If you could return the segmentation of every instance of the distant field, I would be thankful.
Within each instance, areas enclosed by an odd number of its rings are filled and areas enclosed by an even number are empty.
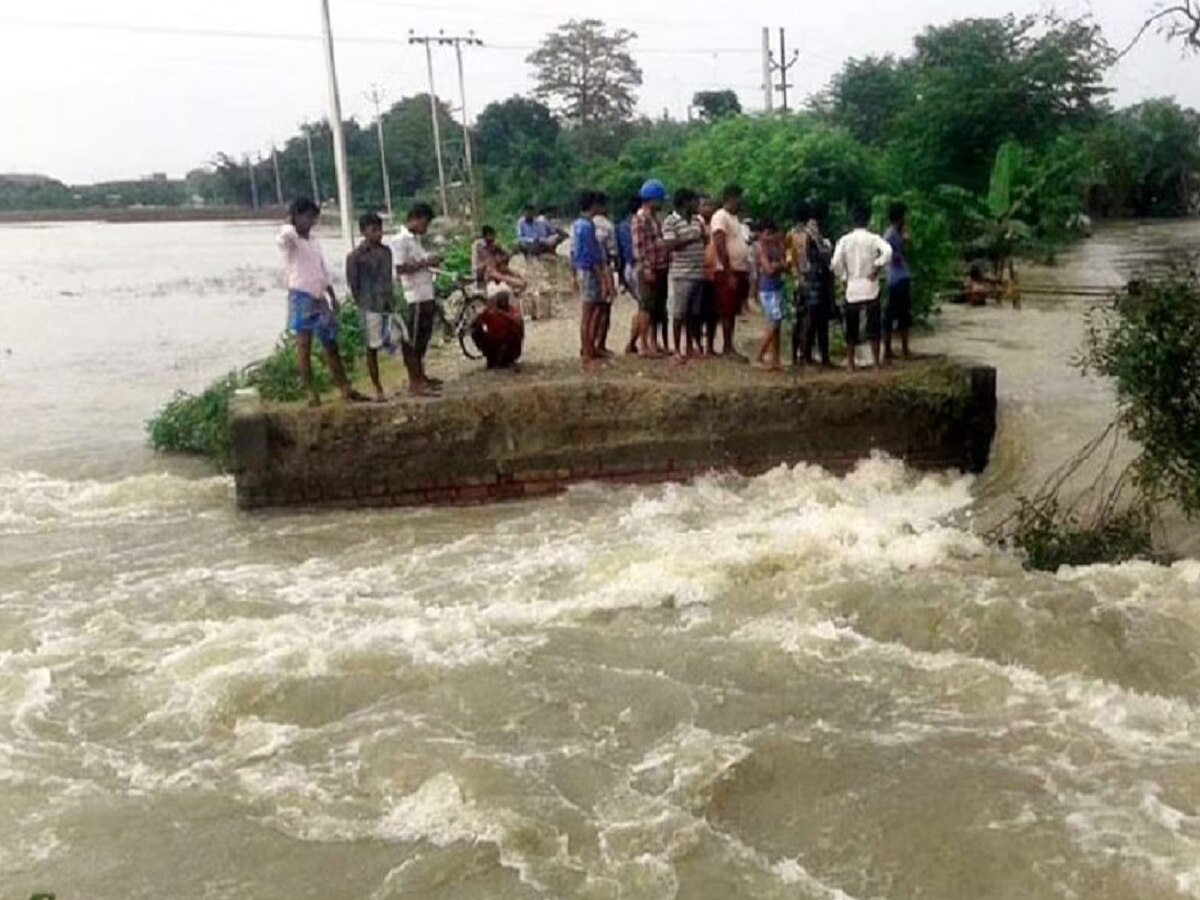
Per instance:
[[[92,208],[57,210],[0,211],[0,223],[70,222],[75,221],[136,222],[170,222],[238,220],[276,220],[284,217],[284,210],[277,207],[263,207],[257,210],[241,207],[157,207],[113,208],[98,207]]]

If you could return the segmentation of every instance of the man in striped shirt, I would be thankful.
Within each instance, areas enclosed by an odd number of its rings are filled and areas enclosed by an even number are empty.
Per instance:
[[[674,197],[674,211],[663,223],[663,236],[671,253],[669,269],[670,289],[670,313],[676,358],[683,359],[701,351],[705,265],[705,227],[697,212],[699,197],[694,191],[684,188],[677,191]],[[686,345],[683,341],[686,327]]]

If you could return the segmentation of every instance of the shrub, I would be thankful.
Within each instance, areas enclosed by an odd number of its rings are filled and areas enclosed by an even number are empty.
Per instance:
[[[291,334],[282,336],[270,355],[238,372],[231,372],[215,380],[197,395],[180,390],[146,424],[150,445],[158,452],[202,455],[224,468],[228,463],[228,420],[230,399],[238,388],[251,387],[256,388],[263,399],[270,402],[294,402],[304,398],[305,391],[299,377],[297,354],[294,338]],[[352,304],[344,303],[339,312],[339,350],[351,379],[364,345],[360,315]],[[318,390],[324,392],[332,389],[333,381],[320,350],[313,348],[313,377]]]

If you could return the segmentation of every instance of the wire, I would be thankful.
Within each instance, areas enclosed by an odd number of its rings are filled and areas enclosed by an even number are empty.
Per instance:
[[[232,29],[198,28],[89,21],[52,21],[5,17],[0,19],[0,24],[33,28],[119,32],[135,34],[195,37],[315,42],[321,39],[319,35],[312,34]],[[709,48],[687,48],[635,47],[636,52],[645,53],[691,55],[760,53],[760,49],[719,47]],[[396,38],[338,35],[335,40],[340,43],[407,46],[408,38]],[[487,49],[531,51],[536,50],[538,45],[484,43]]]

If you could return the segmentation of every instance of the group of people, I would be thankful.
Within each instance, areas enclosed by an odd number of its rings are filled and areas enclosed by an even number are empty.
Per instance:
[[[581,304],[580,353],[586,365],[594,365],[613,355],[607,346],[612,303],[622,289],[638,302],[625,351],[654,359],[667,355],[680,365],[693,358],[716,356],[716,334],[721,334],[720,355],[745,360],[734,345],[737,323],[755,292],[767,326],[759,342],[755,366],[771,371],[782,371],[782,335],[790,283],[794,316],[791,346],[791,364],[830,366],[830,325],[840,316],[844,322],[848,369],[857,369],[857,349],[863,342],[863,319],[875,364],[897,355],[892,336],[899,338],[899,355],[908,359],[912,309],[912,277],[907,254],[907,209],[902,203],[891,206],[887,233],[881,237],[870,230],[870,211],[864,206],[852,210],[853,230],[834,245],[823,233],[817,205],[801,203],[786,231],[773,220],[760,221],[755,229],[741,218],[744,192],[734,184],[723,190],[719,203],[684,187],[674,194],[670,216],[662,217],[667,192],[661,181],[650,179],[630,205],[627,218],[614,227],[608,221],[606,195],[586,190],[570,234],[570,256]],[[836,304],[836,284],[845,284],[843,305]],[[881,280],[887,283],[887,294],[881,298]]]
[[[434,271],[442,262],[440,255],[427,251],[422,240],[435,216],[431,206],[417,202],[408,212],[405,223],[389,245],[383,241],[383,221],[376,213],[367,213],[358,220],[362,240],[346,258],[346,281],[362,317],[368,370],[378,401],[386,399],[379,372],[379,352],[401,353],[408,376],[410,394],[417,396],[437,395],[443,385],[425,372],[425,356],[432,336],[435,313]],[[296,339],[299,373],[312,407],[321,403],[312,372],[311,355],[314,338],[322,345],[330,374],[345,401],[364,402],[371,400],[351,386],[338,347],[338,302],[328,264],[312,232],[321,212],[311,199],[302,198],[292,202],[288,222],[281,230],[276,241],[284,259],[288,291],[288,325]],[[399,280],[405,301],[403,315],[397,312],[394,285]]]
[[[602,192],[585,191],[569,235],[558,231],[529,207],[517,223],[517,248],[529,258],[555,253],[566,238],[580,304],[580,355],[587,367],[598,365],[614,355],[608,346],[613,302],[623,290],[638,304],[624,351],[653,359],[669,355],[678,363],[718,355],[746,360],[734,347],[737,323],[755,292],[766,323],[754,364],[768,371],[782,371],[782,333],[790,288],[794,322],[790,355],[793,366],[830,365],[830,326],[839,316],[844,322],[848,369],[855,370],[864,322],[875,365],[894,356],[893,336],[899,336],[901,357],[908,358],[912,308],[912,277],[908,262],[905,206],[897,203],[889,211],[890,226],[884,237],[871,232],[868,208],[853,209],[853,229],[834,245],[823,233],[819,207],[802,203],[787,230],[768,219],[753,228],[741,219],[744,191],[734,184],[723,190],[719,203],[685,187],[675,192],[670,215],[662,216],[667,197],[664,184],[653,178],[643,185],[626,218],[614,226],[608,218],[608,199]],[[435,320],[434,275],[443,258],[427,250],[423,241],[435,214],[427,203],[415,203],[391,244],[384,241],[382,219],[372,212],[359,218],[361,241],[346,258],[346,282],[362,317],[368,372],[378,400],[386,399],[379,372],[379,352],[402,355],[412,396],[438,395],[442,383],[426,374],[425,359]],[[298,199],[277,239],[287,271],[289,329],[296,335],[299,371],[312,406],[320,403],[310,364],[314,337],[322,346],[330,373],[345,400],[369,401],[350,384],[337,347],[337,300],[328,266],[312,232],[321,212],[310,199]],[[489,302],[470,328],[490,367],[512,365],[520,356],[525,325],[516,298],[527,285],[509,266],[511,255],[498,244],[495,230],[486,226],[472,248],[473,275]],[[398,280],[405,301],[398,311],[394,288]],[[836,284],[845,284],[844,303],[836,304]],[[887,295],[881,299],[881,280],[887,282]]]

